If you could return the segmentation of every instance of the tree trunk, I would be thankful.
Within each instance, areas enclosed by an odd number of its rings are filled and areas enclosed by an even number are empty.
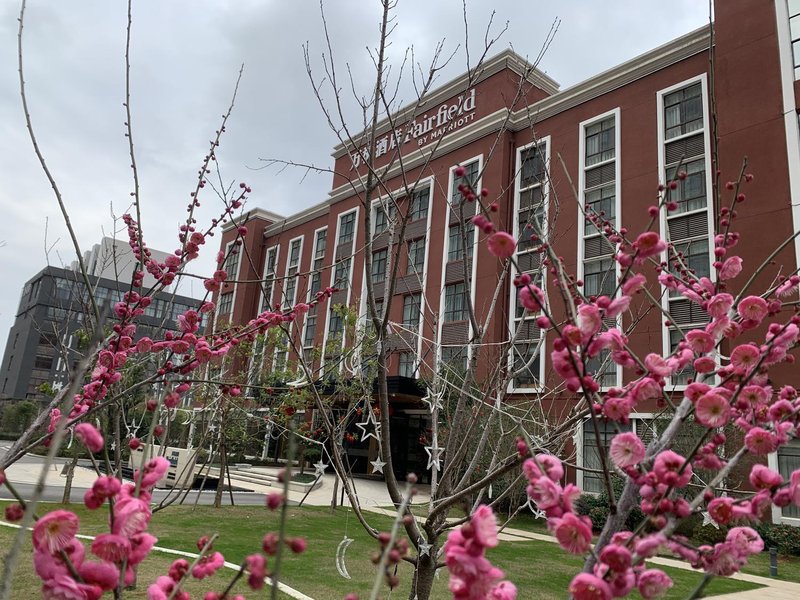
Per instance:
[[[218,481],[215,493],[214,504],[214,508],[221,508],[222,497],[224,484],[226,463],[226,451],[224,442],[221,442],[219,448],[219,454],[220,464]]]
[[[436,548],[432,545],[429,555],[419,557],[411,589],[409,595],[409,600],[429,600],[434,580],[436,568],[436,563],[435,559],[436,553]]]
[[[78,459],[77,453],[73,458],[68,467],[66,475],[66,479],[62,499],[62,504],[68,505],[71,501],[71,490],[74,477],[74,472],[77,465]]]
[[[339,479],[337,475],[334,480],[333,491],[330,506],[331,512],[334,512],[337,506],[337,498],[339,483]]]

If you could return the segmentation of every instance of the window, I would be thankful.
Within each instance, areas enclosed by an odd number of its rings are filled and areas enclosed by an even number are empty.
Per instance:
[[[422,275],[424,270],[425,254],[425,238],[421,238],[419,239],[408,242],[408,254],[407,275]]]
[[[674,385],[687,385],[690,379],[694,379],[696,373],[690,363],[682,370],[676,373],[670,377],[670,382]],[[682,327],[683,332],[680,330],[673,328],[669,328],[670,352],[674,352],[678,345],[683,339],[684,334],[695,327],[689,326],[687,327]]]
[[[403,326],[413,331],[417,331],[419,327],[421,312],[421,294],[417,293],[404,296],[403,301]]]
[[[274,246],[267,251],[262,289],[261,311],[269,310],[271,306],[274,285],[278,251],[278,247]]]
[[[448,262],[462,260],[464,256],[464,250],[463,239],[467,240],[466,253],[468,258],[472,258],[473,254],[474,238],[474,225],[471,221],[463,224],[458,223],[451,225],[448,230]]]
[[[42,369],[51,370],[53,362],[53,357],[43,356],[35,356],[34,368],[38,369]]]
[[[331,309],[329,314],[328,333],[330,338],[341,336],[344,330],[344,325],[342,317],[338,310],[334,310],[335,307]]]
[[[590,211],[604,220],[615,223],[616,197],[615,188],[615,184],[611,184],[599,188],[586,191],[584,198],[587,213]],[[600,233],[595,226],[587,219],[584,226],[584,236],[592,235]]]
[[[670,257],[671,270],[676,273],[684,268],[692,269],[697,277],[710,277],[710,271],[708,245],[708,236],[702,238],[675,244],[675,250],[681,254],[680,259],[671,254]]]
[[[687,87],[664,96],[664,116],[665,138],[668,140],[678,136],[702,129],[703,125],[703,113],[702,88],[700,83],[696,83]]]
[[[394,211],[390,204],[389,212],[380,204],[378,204],[375,209],[374,222],[374,233],[377,235],[387,230],[389,225],[390,218],[393,217]],[[392,202],[390,199],[388,202]]]
[[[687,174],[684,180],[678,179],[676,189],[671,192],[670,198],[678,203],[678,211],[673,211],[672,215],[706,208],[706,182],[705,157],[685,163],[679,169]],[[668,169],[667,180],[671,181],[676,178],[678,166]]]
[[[601,388],[607,388],[616,384],[616,364],[610,360],[610,352],[607,350],[602,350],[596,357],[587,359],[585,364],[587,373],[592,375],[595,380]]]
[[[459,375],[465,374],[467,369],[467,345],[462,346],[443,346],[441,349],[441,361],[440,368],[446,372],[454,372]]]
[[[303,343],[303,347],[313,347],[316,331],[316,323],[317,319],[316,315],[308,315],[306,318],[305,329]]]
[[[312,266],[313,273],[310,288],[311,299],[315,298],[316,294],[320,291],[321,287],[322,270],[324,261],[327,233],[327,229],[323,229],[316,232],[313,261]]]
[[[418,220],[427,218],[429,204],[430,190],[429,186],[419,190],[416,190],[412,193],[409,208],[409,221],[412,222]]]
[[[283,305],[286,310],[294,306],[296,299],[297,275],[299,271],[300,259],[303,237],[291,240],[287,259],[286,274],[286,280],[284,292],[284,300]]]
[[[792,473],[800,468],[800,440],[795,438],[790,441],[788,445],[780,447],[777,452],[778,470],[781,475],[788,481]],[[791,518],[800,519],[800,507],[791,504],[782,509],[782,516]]]
[[[334,272],[334,279],[333,286],[342,289],[348,289],[350,281],[350,267],[352,259],[353,258],[349,257],[341,261],[336,264]]]
[[[411,352],[401,352],[399,355],[399,376],[410,378],[415,378],[416,372],[415,355]]]
[[[222,266],[222,270],[226,271],[228,280],[235,280],[238,276],[238,258],[239,260],[238,247],[232,243],[227,246],[227,254]]]
[[[586,128],[585,149],[585,164],[587,167],[615,158],[615,118],[612,116],[601,121],[587,126]]]
[[[800,1],[796,0],[789,0],[788,4],[789,14],[790,38],[792,47],[794,72],[795,79],[800,79]],[[797,515],[800,516],[800,511]]]
[[[604,258],[604,259],[588,261],[584,262],[583,288],[583,292],[586,297],[605,295],[611,297],[616,287],[615,266],[615,261],[611,258]]]
[[[388,253],[388,249],[384,249],[372,253],[372,267],[371,280],[374,285],[385,281],[386,276]]]
[[[221,316],[229,314],[232,310],[234,292],[228,292],[220,295],[218,301],[218,315]]]
[[[603,479],[601,458],[593,421],[590,419],[583,422],[583,467],[588,470],[583,471],[583,492],[600,493],[606,488]],[[626,425],[607,422],[598,419],[598,431],[602,447],[607,453],[612,438],[620,431],[631,431],[630,423]],[[606,464],[610,464],[610,458],[606,455]]]
[[[528,341],[514,344],[512,360],[512,366],[515,375],[512,384],[514,388],[526,388],[537,387],[540,375],[540,363],[541,349],[537,340]]]
[[[339,235],[338,244],[342,244],[347,242],[351,242],[354,238],[356,212],[351,212],[340,216]]]
[[[443,318],[445,323],[449,322],[465,320],[468,318],[467,301],[466,288],[464,283],[458,283],[445,286],[445,309]]]
[[[453,171],[452,192],[451,200],[452,204],[459,204],[462,199],[461,194],[458,189],[459,185],[467,185],[475,189],[478,187],[478,180],[479,162],[477,160],[461,166],[464,168],[465,172],[464,176],[460,177],[455,176]]]

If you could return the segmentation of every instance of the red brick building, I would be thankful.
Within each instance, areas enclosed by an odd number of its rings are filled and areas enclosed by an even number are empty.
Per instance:
[[[521,240],[515,256],[521,270],[539,276],[539,258],[522,234],[532,218],[548,230],[551,242],[579,280],[586,296],[613,292],[618,274],[612,246],[583,218],[580,205],[589,204],[619,226],[638,233],[648,226],[648,206],[655,204],[657,183],[674,178],[679,168],[688,174],[676,191],[679,209],[659,217],[660,233],[681,247],[698,274],[714,277],[711,266],[716,217],[712,155],[716,151],[722,181],[737,178],[744,156],[756,177],[746,190],[751,200],[740,205],[736,228],[743,235],[738,251],[749,268],[761,263],[779,243],[800,229],[800,141],[797,108],[800,102],[800,0],[728,0],[716,3],[714,34],[705,26],[565,90],[509,50],[487,59],[477,74],[465,74],[432,91],[419,106],[407,108],[380,125],[374,148],[336,146],[332,189],[327,199],[284,219],[256,207],[243,218],[250,232],[241,251],[226,265],[232,279],[262,281],[228,285],[216,298],[218,315],[243,323],[269,306],[307,301],[317,291],[330,285],[341,290],[292,325],[291,336],[309,358],[343,328],[334,306],[345,305],[364,316],[367,285],[380,300],[394,254],[399,262],[389,317],[400,339],[388,365],[398,415],[406,415],[408,432],[423,426],[425,411],[410,380],[429,373],[436,360],[458,366],[473,332],[465,314],[464,295],[469,294],[479,319],[488,313],[503,265],[487,251],[482,234],[468,227],[475,204],[460,204],[454,167],[461,165],[476,189],[487,188],[499,207],[494,222]],[[507,356],[510,368],[529,363],[543,333],[516,308],[515,292],[508,276],[484,342],[502,349],[495,359],[480,362],[478,377]],[[679,338],[656,310],[636,315],[639,322],[629,337],[635,351],[669,351]],[[511,382],[509,392],[524,399],[556,384],[545,351]],[[680,327],[703,324],[707,317],[687,300],[662,293],[662,307]],[[367,152],[372,152],[383,183],[366,209],[363,187]],[[800,263],[800,238],[777,256],[777,267],[764,277],[793,272]],[[578,466],[596,461],[592,437],[580,426],[576,434]],[[410,215],[400,245],[390,247],[388,228],[395,214]],[[800,467],[800,446],[769,459],[784,472]],[[605,387],[623,384],[623,373],[612,365],[601,378]],[[286,364],[288,350],[282,348],[253,360]],[[372,273],[364,273],[365,236],[373,235]],[[631,425],[642,435],[653,413],[640,413]],[[577,472],[578,483],[591,491],[599,483]],[[570,402],[559,397],[553,414],[567,414]],[[223,251],[236,235],[231,227],[223,235]],[[371,210],[372,232],[364,229],[364,210]],[[678,389],[692,373],[685,373],[669,383]],[[462,255],[471,254],[470,273],[464,273]],[[414,182],[412,194],[400,192],[408,182]],[[502,346],[519,330],[513,347]],[[324,370],[325,354],[313,366]],[[798,383],[787,368],[784,380]],[[626,313],[621,324],[625,328],[633,317]],[[412,433],[406,453],[414,454]],[[459,222],[468,225],[463,238]]]

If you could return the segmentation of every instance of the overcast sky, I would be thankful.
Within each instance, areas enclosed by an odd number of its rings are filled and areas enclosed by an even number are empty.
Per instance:
[[[149,247],[172,252],[200,162],[229,102],[240,64],[246,65],[236,106],[218,153],[222,181],[246,181],[254,189],[249,203],[286,216],[325,199],[332,176],[308,174],[296,170],[258,169],[261,158],[275,158],[331,167],[330,151],[337,142],[313,96],[304,64],[302,45],[308,42],[315,76],[322,72],[321,54],[327,54],[317,0],[142,0],[134,2],[132,40],[132,118],[143,201],[143,229]],[[124,62],[126,3],[122,0],[29,0],[25,19],[24,56],[29,107],[40,146],[64,196],[81,247],[85,250],[115,229],[113,217],[129,210],[132,181],[124,129]],[[480,54],[486,25],[493,9],[496,33],[508,22],[508,29],[492,53],[511,46],[523,56],[536,57],[554,19],[560,19],[559,31],[539,67],[565,88],[707,23],[707,3],[696,0],[562,0],[558,2],[507,0],[470,0],[468,7],[471,55]],[[52,192],[36,159],[24,125],[17,75],[17,3],[7,0],[0,5],[0,134],[3,140],[0,164],[0,271],[4,277],[0,299],[0,346],[4,347],[24,282],[48,264],[62,266],[75,257]],[[410,45],[423,65],[442,38],[447,52],[459,51],[439,80],[441,84],[465,71],[462,0],[400,0],[388,59],[397,66]],[[359,92],[368,95],[372,74],[367,47],[376,47],[380,10],[378,0],[327,0],[326,11],[334,56],[341,74],[349,63]],[[211,190],[206,188],[198,218],[204,223],[219,211]],[[209,271],[217,246],[208,247],[196,270]],[[409,79],[401,84],[401,99],[413,98]],[[356,104],[345,96],[347,114],[357,116]],[[198,283],[183,293],[200,294]]]

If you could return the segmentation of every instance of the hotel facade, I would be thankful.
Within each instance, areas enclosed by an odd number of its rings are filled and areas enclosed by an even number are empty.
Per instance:
[[[497,366],[515,372],[508,389],[510,401],[532,399],[558,387],[559,379],[548,363],[550,338],[517,306],[511,271],[498,299],[494,293],[505,267],[487,250],[484,235],[470,224],[476,204],[462,201],[458,186],[466,181],[489,192],[485,202],[498,204],[492,220],[519,240],[514,259],[520,271],[548,282],[528,233],[534,220],[588,296],[613,293],[618,276],[613,247],[583,216],[582,206],[589,206],[615,225],[636,234],[649,226],[648,207],[657,203],[658,185],[685,172],[674,193],[679,209],[659,215],[655,228],[684,252],[686,262],[700,275],[714,277],[713,239],[720,207],[715,205],[715,185],[738,178],[744,159],[755,178],[746,188],[748,200],[738,206],[739,253],[749,269],[763,262],[774,248],[800,230],[800,139],[797,108],[800,104],[800,0],[729,0],[715,2],[714,26],[700,28],[565,90],[510,50],[487,59],[477,71],[456,78],[380,124],[372,147],[366,146],[367,132],[333,149],[333,180],[328,199],[284,218],[254,207],[236,221],[249,229],[238,252],[228,254],[225,267],[232,281],[215,294],[217,320],[243,324],[267,308],[310,301],[321,288],[332,287],[338,291],[290,325],[290,340],[252,353],[249,374],[293,364],[301,352],[322,378],[331,339],[341,335],[345,325],[341,305],[365,318],[367,286],[371,286],[379,308],[386,304],[386,279],[394,274],[389,320],[395,338],[387,372],[394,411],[392,429],[402,460],[398,470],[418,464],[424,454],[419,441],[431,418],[415,380],[428,381],[435,364],[463,368],[474,332],[467,317],[467,296],[480,323],[491,310],[494,316],[481,342],[489,349],[478,365],[478,382]],[[632,309],[618,324],[629,331],[630,345],[637,353],[667,352],[678,343],[680,328],[702,325],[708,316],[685,299],[661,293],[661,311]],[[796,238],[779,253],[759,283],[764,286],[777,274],[792,274],[800,263],[800,239]],[[573,457],[579,468],[598,465],[594,437],[587,424],[576,427]],[[800,446],[792,446],[769,458],[772,466],[787,472],[800,467]],[[574,408],[575,398],[547,395],[549,418],[559,421]],[[652,435],[656,407],[633,416],[631,427],[643,436]],[[367,204],[364,191],[369,155],[382,183]],[[611,365],[598,378],[605,387],[624,384],[630,375]],[[375,451],[365,447],[351,453],[357,469],[367,470]],[[599,479],[579,469],[572,474],[582,488],[599,491]],[[224,231],[221,249],[227,252],[238,236],[235,226]],[[775,373],[784,383],[800,384],[795,372],[787,367]],[[364,271],[366,236],[372,236],[372,272]],[[668,383],[678,392],[692,373],[683,373]],[[789,509],[774,516],[792,522],[800,517]],[[370,211],[371,231],[365,231],[365,211]],[[399,215],[407,220],[398,239]],[[653,273],[651,287],[659,289]]]

